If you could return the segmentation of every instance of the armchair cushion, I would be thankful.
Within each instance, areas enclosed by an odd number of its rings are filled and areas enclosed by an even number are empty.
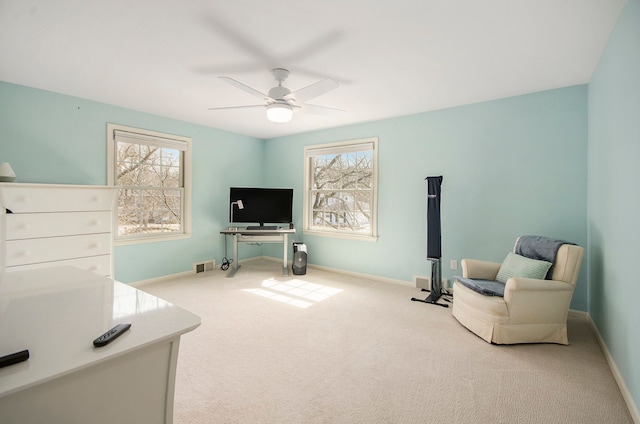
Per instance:
[[[487,296],[497,296],[502,297],[504,296],[505,284],[497,281],[492,280],[480,279],[474,279],[457,276],[456,275],[455,280],[461,284],[477,292]]]
[[[550,262],[528,258],[511,252],[509,252],[500,268],[496,277],[497,282],[506,283],[509,278],[514,277],[540,279],[544,279],[552,264]]]

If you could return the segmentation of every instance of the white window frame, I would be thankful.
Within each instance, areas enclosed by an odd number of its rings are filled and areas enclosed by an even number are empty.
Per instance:
[[[369,138],[316,145],[305,146],[304,151],[304,168],[303,233],[309,235],[370,241],[377,241],[378,237],[377,220],[378,211],[377,208],[378,186],[378,137]],[[367,234],[343,231],[321,230],[312,226],[313,213],[311,204],[312,198],[310,194],[312,189],[312,157],[322,154],[334,154],[359,151],[364,150],[372,150],[373,171],[371,217],[370,221],[371,233]]]
[[[179,146],[183,151],[182,176],[183,180],[182,209],[182,232],[176,233],[144,234],[133,236],[118,236],[118,212],[114,213],[114,245],[123,245],[184,239],[190,238],[192,233],[191,223],[192,201],[192,141],[190,137],[181,136],[125,126],[117,124],[107,123],[107,181],[109,185],[117,188],[116,181],[116,164],[117,160],[116,147],[116,132],[127,133],[132,137],[140,140],[140,144],[151,144],[171,147],[172,145]]]

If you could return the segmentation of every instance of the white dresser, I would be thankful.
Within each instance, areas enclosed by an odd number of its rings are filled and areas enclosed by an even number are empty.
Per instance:
[[[40,269],[0,273],[0,356],[29,349],[30,359],[0,369],[0,423],[95,424],[169,424],[173,422],[173,412],[176,369],[181,335],[198,327],[201,321],[198,316],[177,306],[144,292],[102,276],[72,267],[53,267]],[[130,329],[104,347],[94,348],[92,341],[118,323],[131,323]]]
[[[61,265],[69,265],[109,277],[113,277],[113,256],[112,233],[115,192],[113,187],[97,186],[7,183],[0,183],[0,241],[2,245],[2,252],[0,256],[0,271],[9,271],[30,269]]]

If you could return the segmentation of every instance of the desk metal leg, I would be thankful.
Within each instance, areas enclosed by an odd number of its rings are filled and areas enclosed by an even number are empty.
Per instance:
[[[232,267],[230,271],[227,275],[227,278],[230,278],[234,276],[237,271],[240,267],[239,261],[238,258],[238,234],[233,234],[233,254],[234,262]]]
[[[283,266],[282,275],[284,276],[288,276],[288,236],[285,232],[283,235],[283,247],[284,245],[283,252]]]

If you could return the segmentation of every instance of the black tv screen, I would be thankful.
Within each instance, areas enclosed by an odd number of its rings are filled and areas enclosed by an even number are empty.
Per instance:
[[[293,210],[293,189],[275,188],[258,188],[230,187],[230,211],[229,222],[244,223],[256,223],[260,225],[267,223],[291,223],[293,220],[292,208]],[[238,208],[238,204],[231,204],[242,200],[242,209]]]

